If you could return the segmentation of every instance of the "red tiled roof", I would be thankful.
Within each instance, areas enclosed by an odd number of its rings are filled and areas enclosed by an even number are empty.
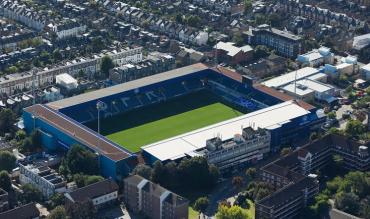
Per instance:
[[[63,116],[59,113],[43,105],[37,104],[39,105],[34,105],[25,109],[24,110],[32,114],[38,118],[43,120],[56,127],[61,131],[94,150],[111,159],[115,161],[121,160],[130,156],[130,154],[117,146],[113,143],[107,140],[102,136],[97,136],[97,134],[87,128],[80,125],[74,122]]]

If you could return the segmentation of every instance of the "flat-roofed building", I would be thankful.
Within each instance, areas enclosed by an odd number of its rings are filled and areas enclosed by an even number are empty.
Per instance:
[[[126,204],[129,209],[135,212],[139,212],[150,218],[155,219],[188,219],[188,213],[189,201],[186,199],[164,188],[157,184],[155,184],[148,180],[138,175],[128,176],[124,181],[124,192],[123,196]]]
[[[56,191],[61,193],[66,191],[66,181],[57,173],[49,167],[43,164],[38,163],[34,164],[30,164],[24,165],[20,163],[19,165],[20,169],[20,174],[19,179],[21,184],[32,184],[41,191],[44,197],[48,198],[52,196]]]
[[[279,30],[270,26],[266,24],[262,24],[256,28],[250,28],[250,30],[244,33],[248,39],[248,44],[260,45],[264,45],[275,50],[279,54],[283,56],[292,58],[296,58],[298,54],[300,54],[302,47],[301,43],[302,39],[301,37],[293,34],[286,31]]]
[[[270,152],[271,135],[267,130],[261,129],[254,130],[251,126],[243,129],[242,134],[235,134],[233,138],[222,141],[220,137],[213,138],[206,141],[206,148],[203,150],[195,152],[203,156],[207,159],[209,163],[216,165],[222,171],[230,168],[237,167],[243,167],[245,164],[263,159],[264,155]]]
[[[293,82],[280,88],[280,89],[284,91],[290,95],[308,102],[311,102],[315,100],[322,101],[330,103],[330,102],[336,100],[333,96],[335,92],[335,88],[333,86],[326,84],[322,83],[318,81],[307,79],[303,79],[295,82]]]

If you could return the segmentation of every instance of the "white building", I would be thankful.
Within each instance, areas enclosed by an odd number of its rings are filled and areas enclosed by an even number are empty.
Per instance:
[[[297,60],[297,62],[301,64],[303,66],[316,67],[320,66],[324,64],[332,64],[334,61],[334,55],[330,50],[330,48],[324,47],[320,47],[319,49],[315,49],[311,51],[301,55],[298,55]]]
[[[319,73],[319,70],[315,68],[309,67],[305,67],[300,69],[271,79],[263,82],[262,84],[266,86],[274,88],[278,88],[288,84],[296,80],[298,80],[309,77],[315,75]]]
[[[66,73],[55,76],[57,77],[56,78],[56,84],[63,87],[64,88],[69,91],[77,88],[78,87],[78,83],[77,80],[70,75]]]
[[[51,23],[48,25],[47,26],[50,30],[56,34],[58,40],[59,39],[63,39],[68,38],[75,37],[85,32],[87,28],[87,26],[82,24],[77,23],[77,21],[73,19],[71,20],[65,21],[64,23],[58,24],[53,24]]]
[[[366,80],[370,80],[370,64],[368,64],[366,65],[361,67],[360,72],[363,76],[365,79]]]
[[[19,165],[20,169],[20,173],[19,180],[22,185],[27,184],[31,184],[37,188],[41,191],[44,197],[48,198],[52,196],[56,192],[62,193],[66,191],[66,181],[57,173],[49,167],[42,164],[32,164],[24,165],[20,163]]]
[[[255,130],[251,127],[243,128],[242,134],[236,134],[233,138],[222,141],[220,137],[211,138],[206,141],[206,147],[203,151],[195,152],[207,158],[208,162],[217,166],[220,170],[224,170],[228,168],[237,167],[241,167],[249,162],[255,162],[263,159],[264,155],[270,152],[271,135],[268,130],[260,129]]]
[[[335,100],[333,96],[335,92],[335,88],[333,86],[326,84],[320,82],[315,80],[309,79],[303,79],[295,82],[293,82],[280,88],[282,90],[290,95],[308,102],[315,101],[313,100],[323,101],[329,103]]]

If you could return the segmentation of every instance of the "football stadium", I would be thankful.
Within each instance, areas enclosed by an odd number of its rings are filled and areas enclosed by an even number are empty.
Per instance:
[[[30,132],[36,129],[40,131],[43,145],[50,151],[68,150],[71,145],[77,143],[85,146],[95,152],[99,157],[102,174],[107,177],[120,178],[128,174],[137,162],[137,155],[140,151],[147,163],[152,163],[157,160],[165,161],[172,160],[176,161],[186,156],[191,156],[191,152],[204,147],[207,139],[220,135],[225,139],[230,138],[239,131],[241,127],[267,128],[271,131],[271,146],[273,151],[278,149],[280,145],[294,141],[297,136],[306,136],[310,128],[320,123],[322,119],[315,107],[301,101],[295,101],[289,96],[262,85],[254,84],[248,79],[226,69],[210,68],[202,64],[196,64],[166,72],[65,99],[47,104],[39,104],[29,107],[24,110],[23,118],[26,130]]]

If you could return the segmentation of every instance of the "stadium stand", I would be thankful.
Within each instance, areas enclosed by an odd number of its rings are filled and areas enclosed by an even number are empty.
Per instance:
[[[235,74],[217,69],[212,69],[202,64],[196,64],[121,84],[50,103],[46,105],[36,105],[25,109],[23,116],[26,132],[32,132],[35,128],[42,131],[42,141],[44,146],[52,152],[61,148],[68,149],[71,144],[78,143],[84,145],[99,155],[103,175],[118,179],[128,174],[136,159],[136,155],[125,149],[124,145],[116,144],[83,125],[88,122],[92,122],[98,118],[97,102],[102,102],[106,105],[105,109],[100,111],[101,118],[127,112],[136,109],[149,106],[160,101],[168,100],[203,89],[208,89],[228,101],[251,111],[282,103],[290,98],[272,92],[269,88],[262,88],[250,86],[241,82]],[[303,102],[308,110],[315,114],[315,108]],[[316,120],[313,116],[310,120]]]

